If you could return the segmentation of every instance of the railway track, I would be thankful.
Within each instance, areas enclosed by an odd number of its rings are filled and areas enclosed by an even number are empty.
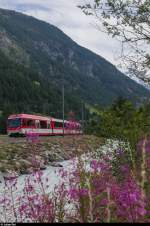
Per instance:
[[[25,137],[10,137],[6,135],[0,135],[0,144],[3,143],[23,143],[27,141],[27,138]],[[45,136],[47,137],[43,136],[41,136],[38,138],[40,142],[43,142],[53,140],[57,138],[63,139],[62,138],[64,137],[62,136]],[[69,135],[68,137],[70,137]]]

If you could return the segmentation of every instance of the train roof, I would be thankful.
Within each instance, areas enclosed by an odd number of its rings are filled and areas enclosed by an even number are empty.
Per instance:
[[[51,117],[42,116],[38,115],[26,114],[12,114],[14,115],[10,115],[8,118],[8,119],[21,118],[31,119],[42,120],[49,120],[53,118]]]
[[[27,114],[12,114],[14,115],[10,115],[8,118],[8,119],[23,118],[28,119],[41,120],[48,121],[52,120],[56,122],[63,122],[63,120],[61,119],[57,119],[52,117],[44,116],[37,115]],[[69,122],[66,120],[64,120],[64,122]],[[75,122],[78,124],[81,124],[77,122]]]

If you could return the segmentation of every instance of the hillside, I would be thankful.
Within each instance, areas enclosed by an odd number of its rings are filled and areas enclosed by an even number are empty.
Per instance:
[[[36,112],[49,114],[52,112],[61,111],[61,93],[62,81],[64,81],[66,98],[66,111],[73,110],[80,113],[81,107],[81,100],[91,105],[98,104],[106,106],[112,103],[117,97],[121,96],[126,98],[137,104],[150,97],[150,92],[142,86],[133,81],[118,70],[110,63],[103,58],[87,49],[80,46],[73,41],[59,29],[52,25],[28,16],[13,11],[0,9],[0,111],[6,110],[8,104],[11,111],[17,112],[21,111],[28,112]]]
[[[36,72],[24,67],[23,65],[19,65],[9,60],[0,50],[0,126],[0,131],[3,131],[6,124],[6,119],[7,115],[14,113],[18,113],[22,112],[27,113],[41,113],[46,115],[50,115],[56,117],[62,117],[62,96],[61,91],[52,86],[50,82],[43,78],[41,79],[39,75]],[[75,111],[79,116],[81,107],[78,99],[72,96],[72,97],[65,95],[65,100],[66,116],[67,118],[67,113],[71,109]]]

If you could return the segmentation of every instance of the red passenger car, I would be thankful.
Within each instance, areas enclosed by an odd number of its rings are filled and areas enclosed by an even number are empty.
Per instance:
[[[63,120],[61,119],[57,119],[50,117],[34,115],[24,114],[19,114],[15,115],[11,115],[8,117],[7,124],[7,133],[9,136],[24,135],[31,131],[38,134],[39,135],[61,135],[78,134],[82,134],[81,127],[80,123],[64,120],[64,128],[63,125]]]

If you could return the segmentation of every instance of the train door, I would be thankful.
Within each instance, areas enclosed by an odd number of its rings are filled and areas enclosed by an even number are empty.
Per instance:
[[[36,128],[37,131],[39,131],[40,127],[40,121],[39,120],[35,120]]]
[[[49,135],[52,133],[51,130],[51,128],[50,121],[47,121],[47,127]]]
[[[50,126],[52,130],[52,135],[54,132],[54,123],[53,119],[51,119],[50,124]]]

